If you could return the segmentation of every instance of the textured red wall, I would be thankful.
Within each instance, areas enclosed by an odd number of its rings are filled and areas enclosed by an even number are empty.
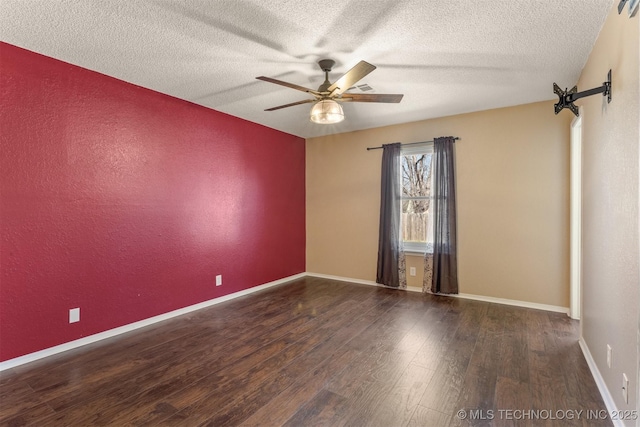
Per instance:
[[[302,139],[18,48],[0,42],[0,362],[12,358],[305,271],[305,153]],[[68,309],[81,307],[81,322],[68,324]],[[215,287],[215,274],[223,274],[223,286]]]

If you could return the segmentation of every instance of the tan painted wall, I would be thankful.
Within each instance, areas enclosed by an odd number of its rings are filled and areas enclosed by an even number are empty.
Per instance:
[[[405,143],[427,140],[437,136],[454,135],[462,138],[456,145],[459,234],[459,268],[460,292],[567,307],[569,300],[569,131],[571,117],[565,114],[554,116],[551,101],[310,139],[306,141],[307,165],[307,272],[375,281],[378,231],[381,150],[366,151],[366,148],[397,141]],[[420,286],[422,261],[408,258],[408,266],[417,266],[419,276],[409,279],[409,286]]]
[[[578,89],[584,90],[599,86],[605,80],[607,71],[612,68],[613,80],[612,102],[606,106],[602,96],[593,96],[577,102],[583,107],[583,210],[582,222],[583,260],[582,326],[583,336],[619,410],[635,409],[638,376],[636,339],[639,311],[639,243],[638,239],[639,119],[638,99],[639,95],[639,42],[638,29],[640,17],[629,19],[626,10],[619,16],[614,5],[598,38],[578,83]],[[622,372],[627,374],[631,382],[630,387],[629,406],[621,400]],[[606,362],[606,344],[613,347],[613,367],[608,369]],[[630,421],[625,425],[636,425]]]

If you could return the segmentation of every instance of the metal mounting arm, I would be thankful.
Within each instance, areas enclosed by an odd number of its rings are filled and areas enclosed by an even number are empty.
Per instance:
[[[607,80],[602,86],[581,92],[577,92],[577,86],[575,86],[570,90],[565,89],[564,91],[555,83],[553,84],[554,92],[559,98],[558,103],[554,104],[555,114],[558,114],[563,108],[568,108],[577,116],[579,116],[579,112],[578,108],[573,102],[582,98],[600,93],[607,97],[607,102],[610,103],[612,98],[611,95],[611,71],[610,69],[607,75]]]
[[[621,14],[627,2],[627,0],[620,0],[619,4],[618,5],[618,13]]]

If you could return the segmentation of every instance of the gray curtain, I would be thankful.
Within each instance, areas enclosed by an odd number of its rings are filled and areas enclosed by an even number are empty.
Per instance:
[[[442,137],[434,139],[433,172],[433,185],[432,189],[433,199],[434,245],[433,250],[431,292],[449,294],[458,293],[457,254],[456,207],[454,167],[455,163],[454,154],[454,137]]]
[[[381,195],[378,254],[376,282],[383,285],[396,288],[406,288],[405,260],[400,233],[401,210],[401,180],[400,176],[401,148],[401,143],[383,144],[381,188]]]

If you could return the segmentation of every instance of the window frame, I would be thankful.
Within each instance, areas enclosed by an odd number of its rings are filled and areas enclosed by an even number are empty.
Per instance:
[[[402,166],[403,156],[414,155],[431,154],[431,162],[433,162],[434,148],[433,141],[409,146],[402,147],[400,153]],[[403,252],[411,254],[423,255],[433,250],[433,245],[428,242],[423,243],[411,242],[405,242],[403,239],[402,243],[403,247]],[[402,190],[400,191],[400,214],[402,217],[402,209],[403,201],[408,200],[422,200],[427,199],[427,197],[406,197],[402,195]],[[400,171],[400,183],[402,187],[403,178],[402,174],[403,171],[401,166]],[[428,198],[432,201],[433,197],[431,194]],[[402,231],[400,234],[400,238],[402,238]],[[433,173],[430,178],[433,180]]]

